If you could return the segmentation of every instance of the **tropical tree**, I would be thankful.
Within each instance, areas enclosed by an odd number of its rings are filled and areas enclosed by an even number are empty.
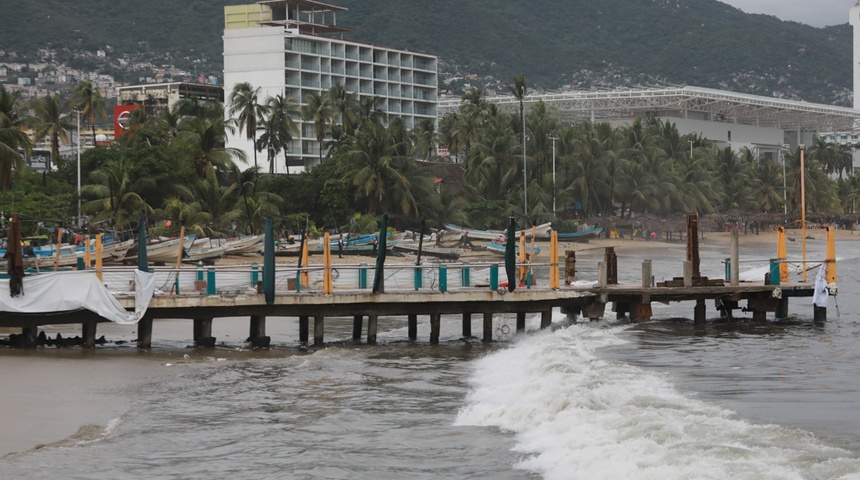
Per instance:
[[[437,135],[435,129],[435,121],[430,118],[424,118],[419,121],[413,132],[415,141],[414,142],[416,153],[421,156],[426,160],[430,159],[436,145]]]
[[[71,130],[74,126],[67,113],[69,104],[61,99],[58,93],[34,99],[31,104],[34,116],[29,119],[35,130],[34,135],[36,142],[48,137],[51,144],[51,156],[47,165],[47,170],[51,171],[51,165],[59,156],[59,142],[69,143],[67,131]]]
[[[355,93],[347,91],[341,83],[337,83],[324,93],[332,113],[332,121],[340,120],[341,125],[341,129],[346,135],[351,135],[358,123],[360,106]]]
[[[225,147],[225,133],[222,119],[218,118],[213,120],[195,117],[187,117],[180,124],[177,140],[183,148],[183,152],[191,159],[199,178],[216,178],[216,171],[225,172],[234,167],[233,158],[243,159],[244,153],[238,149]]]
[[[275,158],[279,152],[283,150],[286,169],[289,175],[288,151],[294,135],[298,135],[298,128],[293,118],[298,116],[298,104],[294,98],[280,94],[268,99],[267,106],[269,114],[263,125],[263,132],[258,143],[258,150],[267,150],[269,157],[269,173],[273,174],[275,170]]]
[[[23,159],[19,151],[30,152],[32,148],[29,139],[22,129],[23,121],[18,115],[22,107],[19,102],[17,93],[13,94],[8,93],[3,86],[0,86],[0,190],[10,189],[14,171],[23,175],[26,170]]]
[[[307,97],[306,104],[301,107],[301,115],[304,120],[313,122],[315,137],[318,143],[319,153],[319,162],[322,163],[322,156],[323,144],[328,128],[328,122],[330,121],[332,114],[331,106],[327,96],[313,93]]]
[[[524,108],[524,99],[527,93],[527,89],[526,80],[524,74],[519,73],[514,75],[513,82],[505,85],[505,87],[515,98],[519,103],[519,108],[520,114],[519,118],[522,126],[522,142],[523,174],[524,178],[527,178],[526,166],[527,162],[527,150],[526,141],[527,135]],[[528,215],[527,207],[528,203],[527,198],[527,184],[524,187],[524,195],[526,199],[524,203],[524,215]]]
[[[229,98],[229,114],[234,120],[239,129],[244,133],[246,139],[252,141],[254,152],[254,167],[258,168],[257,155],[257,147],[256,136],[259,122],[266,117],[268,111],[266,106],[259,101],[260,87],[253,87],[249,82],[240,82],[234,86]]]
[[[81,111],[81,115],[87,119],[92,131],[92,139],[93,145],[96,145],[96,130],[95,123],[97,118],[100,119],[106,117],[105,102],[99,89],[95,87],[91,80],[84,80],[73,87],[72,104]]]
[[[132,179],[129,175],[130,167],[128,159],[122,157],[110,161],[91,173],[90,178],[93,183],[83,186],[81,190],[81,196],[88,199],[82,206],[84,212],[102,220],[110,220],[112,224],[119,226],[128,226],[142,214],[148,214],[153,212],[153,208],[145,202],[138,192],[154,185],[152,179],[147,177]]]

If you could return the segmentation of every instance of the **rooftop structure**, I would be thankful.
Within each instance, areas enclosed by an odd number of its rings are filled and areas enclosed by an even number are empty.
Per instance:
[[[183,82],[161,83],[137,85],[118,87],[118,94],[117,105],[141,105],[149,116],[156,115],[165,109],[171,108],[182,99],[196,98],[200,100],[213,100],[219,102],[224,102],[224,91],[222,87],[213,85]]]

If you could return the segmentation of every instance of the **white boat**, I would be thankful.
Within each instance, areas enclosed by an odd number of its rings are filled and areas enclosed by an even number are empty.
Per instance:
[[[452,224],[446,224],[445,229],[461,236],[465,233],[468,233],[468,238],[473,241],[478,240],[493,241],[504,240],[507,230],[480,230],[467,228]],[[551,222],[541,224],[516,231],[516,236],[518,239],[522,232],[525,232],[526,237],[529,238],[532,236],[532,232],[535,232],[535,236],[539,238],[545,236],[546,232],[551,226]]]
[[[148,263],[159,264],[175,264],[178,258],[179,252],[179,238],[171,238],[171,239],[152,242],[146,245],[146,254]],[[185,237],[183,241],[183,252],[187,246],[192,244],[196,237],[196,233]],[[138,255],[136,251],[131,255],[127,256],[124,261],[126,263],[132,263],[137,261]]]
[[[196,263],[201,262],[207,265],[212,265],[224,255],[227,251],[227,247],[224,245],[212,245],[193,248],[186,250],[182,258],[182,262],[187,263]]]
[[[102,263],[117,263],[123,261],[128,251],[134,244],[134,239],[121,242],[110,243],[102,247]],[[25,268],[34,268],[39,269],[54,268],[56,256],[38,255],[33,257],[23,257],[23,263]],[[77,250],[70,252],[65,252],[61,249],[59,260],[56,264],[60,267],[73,267],[77,265],[79,259],[86,259],[86,253],[83,247],[79,247]],[[95,248],[91,245],[90,252],[91,260],[94,261],[95,257]],[[5,269],[5,262],[3,262],[4,267]]]
[[[258,234],[229,239],[222,245],[225,246],[227,255],[260,254],[264,248],[265,234]]]

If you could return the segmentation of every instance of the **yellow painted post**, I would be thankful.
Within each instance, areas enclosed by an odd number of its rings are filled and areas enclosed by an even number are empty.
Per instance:
[[[519,261],[520,265],[518,279],[519,277],[519,284],[524,284],[527,270],[526,261],[526,240],[525,230],[520,231],[519,250]]]
[[[787,260],[786,236],[784,227],[777,227],[777,257],[780,263],[779,266],[780,284],[784,284],[789,281],[788,266],[786,262]]]
[[[826,277],[828,285],[837,282],[836,251],[835,246],[835,230],[833,226],[825,227],[826,231]]]
[[[90,250],[91,246],[90,241],[90,236],[86,235],[84,238],[84,245],[85,253],[84,251],[85,265],[85,269],[91,269],[91,257]]]
[[[330,234],[327,231],[324,235],[324,269],[323,294],[329,294],[333,293],[332,275],[331,268]]]
[[[96,274],[100,281],[103,281],[102,262],[102,233],[96,235],[95,262]]]
[[[556,290],[560,288],[560,275],[559,266],[558,243],[558,233],[554,230],[551,234],[550,249],[550,289]]]
[[[305,232],[302,248],[301,257],[301,264],[303,268],[300,274],[300,285],[303,287],[309,287],[309,274],[307,269],[309,266],[309,248],[308,244],[309,238]]]
[[[59,263],[60,252],[62,243],[62,234],[63,230],[62,227],[57,227],[57,239],[55,256],[54,267],[54,272],[58,271]]]

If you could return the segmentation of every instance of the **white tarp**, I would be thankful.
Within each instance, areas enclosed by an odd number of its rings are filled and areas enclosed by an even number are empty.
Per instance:
[[[31,314],[36,313],[50,313],[86,309],[116,323],[127,325],[137,323],[143,316],[153,295],[155,284],[155,273],[138,271],[135,274],[135,312],[127,312],[92,271],[69,271],[25,276],[23,280],[23,295],[11,297],[9,286],[9,279],[0,279],[0,311]]]
[[[816,276],[813,298],[813,304],[818,307],[827,308],[829,292],[827,287],[826,270],[826,264],[823,263],[820,267]]]

